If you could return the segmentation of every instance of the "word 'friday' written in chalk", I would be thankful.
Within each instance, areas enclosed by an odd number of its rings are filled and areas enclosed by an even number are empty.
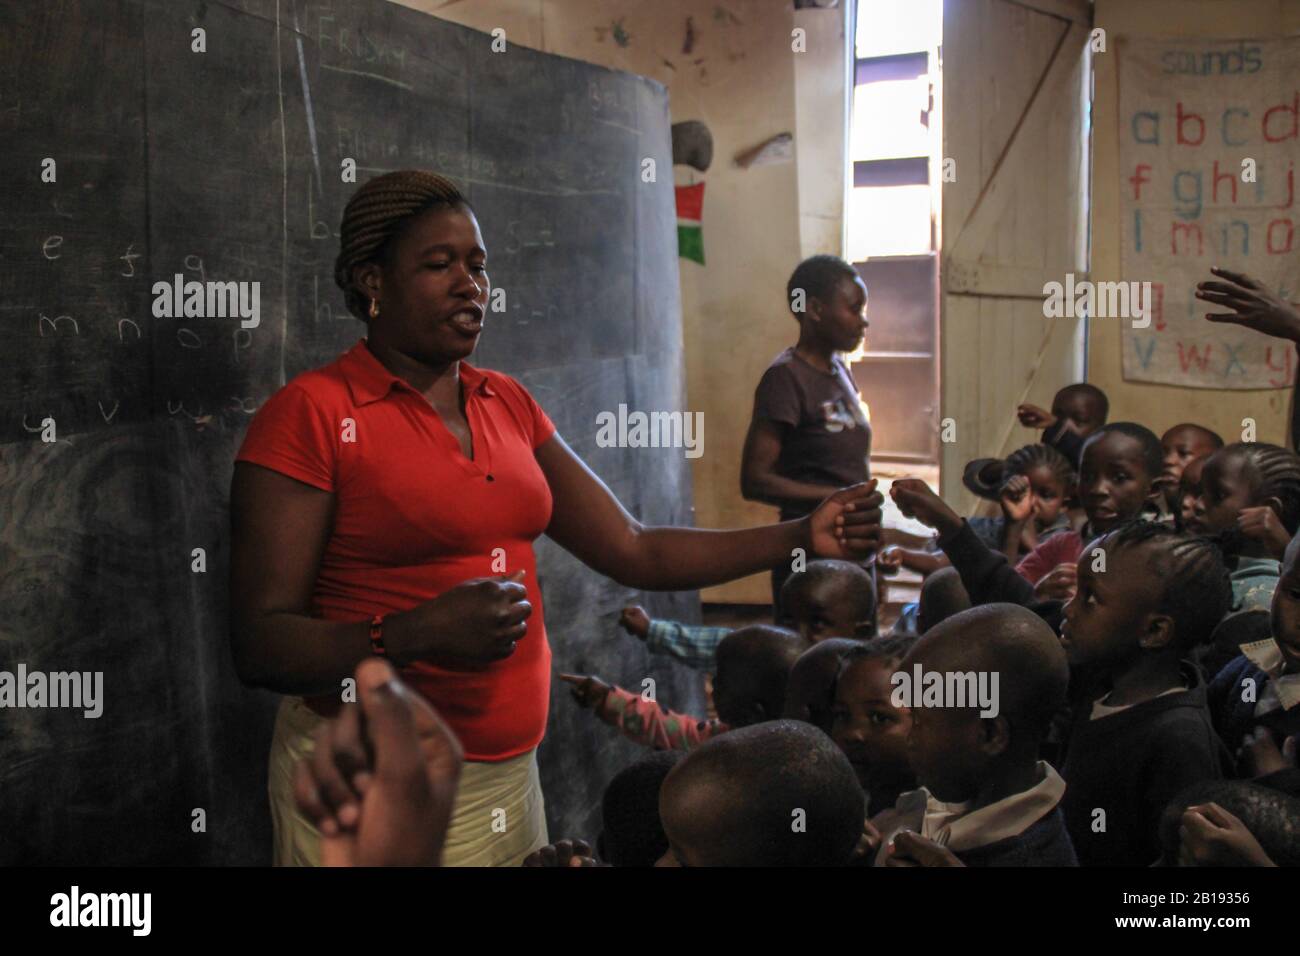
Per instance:
[[[98,719],[103,711],[103,672],[56,672],[48,674],[38,671],[28,671],[25,663],[19,663],[16,673],[0,670],[0,708],[63,708],[82,709],[85,718]]]
[[[77,885],[73,885],[68,893],[56,893],[51,898],[50,925],[56,927],[131,927],[134,936],[148,936],[151,931],[151,893],[81,893]]]
[[[703,412],[658,411],[649,413],[638,411],[629,412],[626,404],[619,404],[617,413],[604,411],[596,415],[597,432],[596,441],[597,447],[664,448],[685,448],[685,458],[694,459],[703,455]]]
[[[201,282],[196,280],[185,281],[182,274],[176,273],[171,284],[162,279],[153,285],[152,290],[154,296],[153,315],[159,318],[216,318],[239,317],[243,329],[257,328],[260,323],[260,281]]]

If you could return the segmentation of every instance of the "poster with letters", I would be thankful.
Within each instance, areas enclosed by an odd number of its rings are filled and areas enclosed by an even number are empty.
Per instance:
[[[1118,44],[1121,278],[1128,282],[1151,282],[1150,325],[1123,320],[1123,375],[1126,380],[1201,388],[1234,389],[1282,388],[1295,382],[1295,349],[1288,344],[1234,325],[1209,323],[1204,315],[1227,310],[1194,298],[1196,283],[1211,279],[1210,266],[1220,266],[1255,277],[1294,302],[1300,295],[1300,223],[1296,203],[1296,168],[1300,153],[1300,39],[1218,40],[1200,38],[1124,39]]]

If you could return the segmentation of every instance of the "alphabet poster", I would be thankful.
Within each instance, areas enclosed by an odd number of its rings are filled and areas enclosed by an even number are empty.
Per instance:
[[[1295,350],[1289,344],[1237,326],[1206,322],[1204,315],[1228,310],[1194,298],[1196,283],[1211,279],[1210,266],[1222,266],[1255,277],[1294,302],[1300,295],[1300,222],[1295,201],[1296,160],[1300,157],[1300,39],[1242,40],[1172,39],[1123,40],[1118,46],[1122,280],[1152,282],[1151,322],[1146,328],[1126,319],[1096,319],[1123,322],[1123,375],[1126,380],[1203,388],[1250,389],[1288,387],[1295,379]]]

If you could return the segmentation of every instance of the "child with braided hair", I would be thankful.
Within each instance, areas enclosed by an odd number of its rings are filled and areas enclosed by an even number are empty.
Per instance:
[[[1052,536],[1071,527],[1064,502],[1073,494],[1076,478],[1074,469],[1067,458],[1051,446],[1042,443],[1028,445],[1016,450],[1004,460],[978,459],[966,465],[964,481],[967,487],[982,497],[999,502],[1003,514],[996,517],[978,516],[967,519],[972,531],[990,549],[1005,554],[1013,563]],[[889,545],[877,557],[877,565],[886,575],[903,566],[927,575],[949,564],[933,539],[920,551]]]

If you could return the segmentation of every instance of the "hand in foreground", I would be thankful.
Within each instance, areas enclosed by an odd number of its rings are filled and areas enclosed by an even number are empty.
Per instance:
[[[1040,601],[1055,600],[1067,601],[1073,598],[1077,588],[1077,564],[1069,562],[1063,562],[1041,578],[1035,585],[1035,595]]]
[[[817,558],[859,560],[876,551],[880,545],[883,496],[876,490],[877,482],[873,479],[840,490],[826,498],[807,518],[810,550]]]
[[[1288,737],[1280,749],[1271,731],[1264,726],[1257,726],[1254,730],[1246,735],[1238,754],[1240,769],[1243,777],[1252,778],[1264,776],[1296,766],[1296,737]]]
[[[431,705],[402,682],[388,662],[373,657],[359,663],[355,673],[359,703],[345,705],[337,717],[322,724],[316,732],[314,753],[297,765],[293,792],[299,809],[321,832],[321,863],[327,866],[439,866],[463,760],[462,746]]]
[[[1189,807],[1182,815],[1179,832],[1179,865],[1184,866],[1276,866],[1241,820],[1219,805],[1212,802],[1202,805]]]
[[[643,640],[647,638],[651,619],[642,607],[635,605],[623,607],[619,620],[619,624],[628,634]]]
[[[1196,298],[1232,311],[1207,313],[1206,319],[1211,322],[1220,322],[1239,325],[1271,336],[1300,342],[1300,311],[1257,280],[1247,275],[1219,268],[1209,270],[1223,281],[1206,281],[1197,284]]]
[[[597,861],[589,844],[581,840],[571,840],[565,839],[541,848],[531,854],[523,860],[522,867],[595,867],[604,865]]]
[[[611,689],[611,685],[593,676],[563,673],[559,674],[561,680],[573,685],[572,692],[575,701],[581,706],[588,709],[594,709],[602,704]]]
[[[931,490],[925,482],[916,478],[904,478],[893,481],[890,490],[891,497],[904,515],[917,520],[939,531],[941,537],[959,530],[961,526],[961,519],[946,502]]]
[[[889,545],[878,551],[876,562],[877,571],[886,576],[895,575],[903,565],[903,549],[898,545]]]
[[[1017,418],[1022,426],[1038,430],[1047,429],[1055,423],[1056,419],[1054,415],[1038,406],[1031,404],[1025,403],[1017,406]]]
[[[966,866],[949,849],[912,831],[904,830],[898,833],[888,848],[886,866],[893,867],[962,867]]]

